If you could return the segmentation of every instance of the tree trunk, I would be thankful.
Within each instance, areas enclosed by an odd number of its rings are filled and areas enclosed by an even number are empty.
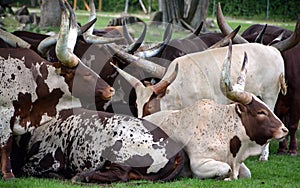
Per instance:
[[[60,6],[58,0],[50,0],[52,1],[46,0],[40,0],[40,10],[41,10],[40,27],[58,27],[60,26],[61,18],[61,9],[59,8]]]
[[[163,22],[171,22],[176,25],[181,26],[188,24],[190,26],[184,26],[184,27],[188,28],[187,27],[191,29],[196,28],[200,25],[201,21],[205,21],[207,16],[208,8],[209,4],[209,0],[166,0],[164,1],[160,0],[159,3],[159,10],[161,10],[163,15]],[[184,22],[186,24],[181,24]]]
[[[31,7],[35,7],[36,3],[36,0],[30,0],[30,3]]]
[[[124,13],[126,13],[127,15],[128,12],[129,0],[126,0],[125,3]]]
[[[195,28],[200,25],[200,24],[202,21],[205,22],[207,15],[208,10],[209,2],[208,0],[188,0],[190,4],[188,6],[190,7],[188,11],[187,12],[187,16],[184,20],[190,25],[194,28]]]

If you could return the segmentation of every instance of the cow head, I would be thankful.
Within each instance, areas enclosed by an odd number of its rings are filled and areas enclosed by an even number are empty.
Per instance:
[[[232,47],[230,43],[228,52],[224,62],[222,71],[221,75],[220,86],[223,93],[227,98],[231,100],[236,102],[236,111],[241,119],[246,131],[246,134],[249,136],[250,140],[254,141],[258,144],[263,145],[267,143],[269,139],[273,138],[279,140],[284,138],[288,134],[288,130],[280,120],[264,102],[254,95],[245,91],[244,91],[247,67],[247,55],[245,51],[244,60],[240,76],[238,77],[236,85],[232,86],[230,82],[230,69],[231,63]]]
[[[130,75],[124,71],[113,65],[117,70],[119,74],[123,76],[132,86],[135,90],[137,99],[136,98],[136,103],[138,111],[138,117],[140,118],[146,115],[151,114],[160,110],[160,108],[159,101],[162,96],[164,96],[166,89],[175,79],[177,75],[178,70],[178,66],[177,63],[174,72],[170,75],[166,77],[164,77],[161,81],[154,85],[151,84],[144,86],[142,82],[136,78]]]
[[[60,3],[62,10],[61,24],[60,31],[56,46],[56,54],[62,65],[61,69],[61,73],[65,78],[73,95],[79,98],[85,102],[89,102],[90,100],[94,100],[93,96],[100,97],[105,100],[110,99],[114,93],[114,89],[111,87],[103,80],[93,71],[83,64],[81,61],[73,52],[75,45],[78,31],[77,30],[75,15],[68,3],[66,3],[70,11],[70,23],[69,21],[67,12],[64,3],[60,1]],[[94,92],[86,92],[89,91],[93,91],[93,88],[96,88],[94,96]]]

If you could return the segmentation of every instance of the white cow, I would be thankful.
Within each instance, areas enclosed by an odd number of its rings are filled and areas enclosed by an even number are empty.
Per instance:
[[[231,88],[230,81],[230,55],[224,63],[220,85],[223,93],[231,100],[236,103],[224,105],[209,99],[203,99],[198,101],[191,106],[178,110],[169,110],[161,111],[143,118],[157,125],[161,128],[174,140],[182,144],[190,159],[190,167],[193,175],[201,179],[210,178],[223,178],[228,179],[247,178],[251,177],[250,171],[243,162],[250,156],[260,154],[267,143],[273,138],[278,140],[282,139],[288,134],[288,130],[267,105],[254,95],[243,90],[245,85],[245,74],[246,70],[243,69],[242,74],[239,78],[236,85]]]
[[[226,53],[226,47],[223,47],[185,55],[174,60],[169,66],[161,82],[155,85],[145,87],[137,80],[134,82],[130,81],[135,88],[137,98],[136,102],[138,111],[138,118],[162,110],[169,110],[180,109],[192,105],[197,101],[201,99],[211,99],[222,104],[227,104],[230,102],[222,93],[219,86],[220,74],[223,59]],[[238,76],[240,67],[242,63],[243,53],[247,51],[250,67],[247,74],[249,78],[246,82],[244,90],[252,93],[262,99],[273,111],[280,88],[283,93],[287,92],[284,77],[284,64],[283,59],[280,53],[275,47],[254,43],[242,44],[232,45],[233,51],[232,59],[234,63],[232,67],[232,80],[235,82]],[[260,160],[268,160],[269,152],[267,146]],[[178,66],[177,77],[173,77],[175,66]],[[170,76],[176,79],[170,82]],[[168,87],[161,87],[161,84]],[[169,84],[164,84],[168,80]],[[129,76],[122,73],[125,77]],[[132,80],[132,77],[126,80]],[[122,71],[118,69],[119,73]]]
[[[181,109],[193,104],[198,100],[206,98],[211,99],[219,103],[225,104],[229,102],[221,93],[219,89],[219,73],[223,58],[226,52],[226,48],[219,48],[217,49],[211,49],[204,51],[186,55],[176,59],[171,63],[162,79],[162,81],[156,85],[144,87],[140,82],[131,78],[128,79],[135,81],[130,83],[135,87],[137,97],[136,101],[138,110],[138,118],[162,110],[177,109]],[[233,65],[232,80],[236,80],[241,62],[243,52],[247,52],[251,66],[248,72],[249,79],[246,83],[245,90],[252,93],[261,99],[273,110],[275,105],[280,87],[283,94],[287,93],[284,78],[284,68],[283,59],[280,53],[296,45],[300,39],[300,19],[298,19],[293,35],[287,39],[271,46],[266,46],[259,44],[243,44],[233,45],[233,61],[236,63]],[[142,61],[135,57],[124,56],[123,60],[127,60],[131,59],[137,62],[144,63],[145,68],[144,70],[150,73],[160,69],[156,64]],[[267,146],[259,160],[268,160],[269,152]],[[172,75],[176,66],[178,66],[178,72],[175,80]],[[173,79],[169,79],[171,76]]]

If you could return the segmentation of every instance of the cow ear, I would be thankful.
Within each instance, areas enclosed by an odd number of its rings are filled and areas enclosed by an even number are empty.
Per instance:
[[[242,113],[246,111],[246,108],[243,104],[237,103],[235,108],[236,112],[240,117]]]

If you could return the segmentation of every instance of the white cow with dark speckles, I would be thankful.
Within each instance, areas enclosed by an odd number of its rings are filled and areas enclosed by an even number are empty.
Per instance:
[[[288,130],[280,120],[267,105],[254,95],[244,91],[245,83],[246,65],[247,59],[245,53],[245,57],[242,71],[237,80],[237,84],[232,87],[230,81],[231,46],[223,65],[220,85],[222,91],[227,98],[235,102],[235,103],[227,105],[217,103],[209,99],[202,99],[191,106],[180,110],[171,110],[161,111],[143,118],[157,125],[161,128],[172,138],[177,142],[182,144],[190,160],[190,167],[193,175],[201,179],[210,178],[234,179],[241,178],[247,178],[251,177],[250,171],[243,162],[250,156],[260,154],[267,143],[273,138],[278,140],[282,139],[288,134]]]

